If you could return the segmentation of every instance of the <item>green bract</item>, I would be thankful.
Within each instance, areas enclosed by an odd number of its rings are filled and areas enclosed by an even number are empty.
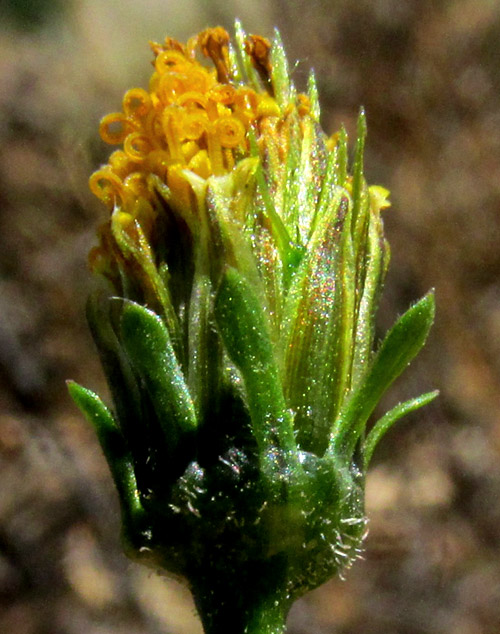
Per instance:
[[[197,36],[202,52],[213,60],[218,73],[206,77],[207,93],[193,96],[193,76],[201,77],[193,51],[171,40],[155,50],[157,61],[151,96],[123,120],[133,138],[123,142],[134,160],[118,156],[92,182],[105,181],[102,197],[111,205],[110,221],[101,229],[98,269],[113,286],[89,300],[88,319],[113,396],[113,412],[92,392],[70,381],[69,392],[97,432],[121,498],[125,547],[130,555],[188,580],[207,632],[282,632],[290,602],[349,566],[359,554],[365,532],[364,477],[377,442],[397,419],[432,400],[435,391],[401,404],[366,429],[377,402],[423,346],[434,317],[434,299],[430,293],[401,317],[378,346],[374,341],[375,315],[389,259],[380,213],[387,205],[385,189],[367,186],[363,173],[365,114],[360,114],[352,174],[348,172],[346,132],[329,139],[320,129],[316,86],[311,74],[308,96],[298,95],[289,80],[287,62],[278,35],[270,48],[263,38],[246,38],[238,24],[235,49],[219,28]],[[244,130],[244,137],[233,143],[226,127],[230,119],[234,130]],[[167,92],[174,65],[180,95]],[[140,126],[156,135],[146,138]]]

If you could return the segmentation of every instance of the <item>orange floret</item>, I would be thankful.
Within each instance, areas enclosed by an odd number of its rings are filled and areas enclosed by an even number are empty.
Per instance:
[[[143,234],[149,239],[154,223],[158,186],[166,186],[162,193],[184,219],[196,217],[196,203],[186,171],[202,179],[228,174],[243,159],[250,156],[251,149],[268,147],[269,154],[277,153],[271,146],[283,146],[283,134],[274,133],[279,129],[274,122],[284,121],[294,109],[300,117],[308,113],[308,100],[302,95],[296,103],[280,106],[274,97],[271,76],[272,67],[269,41],[259,36],[250,36],[245,43],[246,53],[262,80],[260,90],[258,80],[250,85],[243,83],[231,54],[229,34],[223,29],[218,27],[205,30],[192,38],[185,45],[167,37],[163,44],[150,43],[154,57],[149,89],[133,88],[124,93],[122,111],[106,115],[101,121],[99,131],[104,142],[121,147],[112,153],[107,164],[92,174],[89,184],[92,192],[107,205],[113,216],[124,213],[130,222],[138,223]],[[90,258],[91,268],[96,271],[103,269],[101,261],[110,246],[103,243],[101,234],[101,246]],[[123,222],[112,225],[120,231],[133,235],[132,227]],[[273,131],[273,138],[263,139],[269,130]],[[209,58],[214,66],[204,65],[205,58]],[[201,61],[196,58],[196,52],[201,53]]]
[[[264,117],[281,115],[278,103],[266,92],[258,93],[251,88],[230,84],[228,44],[229,36],[223,28],[206,29],[185,46],[170,38],[162,45],[153,43],[151,47],[155,55],[154,68],[149,91],[139,88],[128,90],[123,99],[123,112],[106,115],[101,122],[99,131],[102,139],[110,144],[123,145],[123,149],[112,155],[109,164],[91,176],[90,189],[111,208],[117,205],[128,207],[134,204],[134,191],[123,182],[132,175],[137,181],[140,175],[157,174],[166,184],[171,166],[187,168],[203,178],[213,175],[221,175],[231,170],[238,159],[248,155],[249,151],[248,131]],[[269,66],[268,53],[263,38],[252,37],[249,43],[259,66]],[[194,56],[195,46],[215,64],[215,70],[205,67]]]

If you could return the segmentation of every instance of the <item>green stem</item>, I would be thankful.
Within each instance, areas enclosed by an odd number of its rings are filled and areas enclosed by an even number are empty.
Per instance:
[[[259,577],[252,579],[253,574],[246,573],[239,579],[226,580],[221,582],[220,578],[212,580],[192,588],[195,603],[203,625],[205,634],[284,634],[286,629],[286,617],[291,603],[283,591],[270,587],[269,579]]]

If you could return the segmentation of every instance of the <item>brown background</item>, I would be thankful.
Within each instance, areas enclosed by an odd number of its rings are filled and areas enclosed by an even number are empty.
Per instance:
[[[435,286],[439,314],[426,350],[390,393],[385,406],[439,386],[441,399],[399,425],[378,450],[366,489],[370,526],[365,558],[348,573],[346,582],[335,580],[296,603],[289,621],[290,634],[497,634],[500,630],[500,242],[500,2],[493,0],[314,0],[304,1],[88,0],[21,2],[2,0],[0,46],[0,631],[9,634],[189,634],[200,631],[186,590],[127,561],[120,551],[117,500],[95,437],[70,402],[63,382],[68,376],[104,393],[103,379],[84,319],[84,301],[93,283],[84,263],[98,223],[106,213],[87,191],[87,177],[110,152],[97,137],[99,117],[118,108],[125,88],[146,83],[150,70],[147,40],[171,35],[181,40],[209,25],[230,26],[238,15],[247,30],[271,36],[273,26],[279,26],[291,60],[298,60],[293,77],[302,89],[310,66],[317,70],[325,129],[333,133],[343,121],[352,133],[360,103],[366,107],[369,125],[367,179],[391,188],[393,208],[384,212],[393,258],[379,320],[381,332],[414,300]]]

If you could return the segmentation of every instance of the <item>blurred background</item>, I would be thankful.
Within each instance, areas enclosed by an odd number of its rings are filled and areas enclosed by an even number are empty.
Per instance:
[[[193,634],[201,632],[187,589],[127,561],[120,549],[117,498],[94,434],[70,402],[63,380],[70,377],[106,395],[103,378],[84,318],[84,302],[94,283],[86,267],[86,255],[106,211],[87,190],[87,177],[111,152],[96,133],[100,116],[119,109],[123,92],[131,86],[145,86],[151,70],[148,40],[162,40],[166,34],[183,40],[207,26],[221,24],[230,30],[236,16],[248,31],[271,36],[275,25],[281,30],[297,86],[304,89],[309,67],[317,71],[325,131],[334,132],[343,122],[353,134],[360,104],[366,106],[369,128],[365,168],[369,181],[390,187],[393,205],[384,215],[393,257],[379,319],[381,333],[415,300],[433,286],[437,294],[437,321],[425,350],[387,397],[385,407],[438,386],[442,397],[395,428],[378,450],[366,487],[370,529],[364,561],[358,562],[343,581],[334,580],[297,602],[289,618],[289,634],[498,634],[500,627],[500,4],[495,0],[157,0],[0,0],[0,503],[0,631],[9,634]]]

